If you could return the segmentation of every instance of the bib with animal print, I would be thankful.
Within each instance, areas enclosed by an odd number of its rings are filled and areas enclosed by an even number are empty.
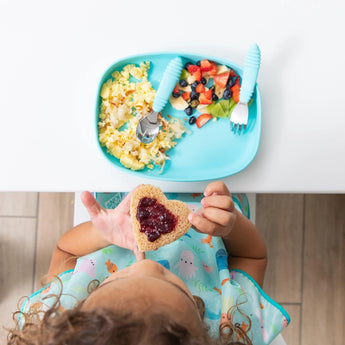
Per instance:
[[[269,297],[265,293],[249,275],[239,270],[233,270],[229,271],[227,262],[228,254],[221,238],[208,236],[190,229],[186,234],[176,241],[157,250],[145,252],[146,258],[157,261],[183,280],[193,295],[201,297],[205,304],[205,313],[204,320],[209,327],[210,334],[215,338],[219,337],[219,325],[230,317],[233,324],[237,324],[247,332],[254,345],[268,344],[290,323],[290,317],[284,309]],[[131,265],[136,261],[132,251],[112,245],[78,259],[75,269],[61,274],[60,279],[62,283],[63,295],[61,299],[61,310],[71,309],[78,301],[88,297],[88,284],[96,279],[101,282],[111,274]],[[52,293],[58,293],[62,287],[59,281],[54,281],[29,297],[21,309],[26,312],[30,307],[39,310],[47,310],[54,300],[45,297]],[[106,208],[115,208],[125,195],[122,193],[97,193],[96,196],[99,202]],[[201,194],[166,194],[169,199],[178,199],[187,203],[195,210],[200,207]],[[244,195],[234,194],[233,198],[238,209],[243,210],[248,214],[249,210]],[[228,314],[229,309],[233,312]]]

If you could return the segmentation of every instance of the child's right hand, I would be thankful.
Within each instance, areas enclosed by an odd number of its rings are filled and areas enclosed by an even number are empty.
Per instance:
[[[97,229],[99,234],[107,241],[118,246],[132,250],[138,261],[144,259],[145,257],[144,253],[139,252],[132,228],[132,222],[130,214],[130,203],[132,192],[127,195],[115,209],[104,209],[89,192],[83,192],[81,195],[81,199],[89,214],[94,227]]]
[[[194,229],[199,232],[215,236],[228,237],[233,228],[237,218],[234,203],[232,199],[231,194],[226,185],[222,181],[217,181],[209,184],[206,188],[204,193],[204,197],[201,201],[202,208],[194,213],[189,214],[188,218]]]

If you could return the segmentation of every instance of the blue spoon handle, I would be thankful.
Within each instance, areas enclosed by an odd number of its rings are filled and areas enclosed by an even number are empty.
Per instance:
[[[257,78],[261,60],[261,55],[260,50],[257,44],[252,44],[249,49],[245,61],[242,80],[242,85],[241,85],[239,101],[242,103],[248,103],[252,96],[255,86]]]
[[[182,71],[183,65],[182,61],[180,57],[177,57],[170,61],[164,73],[156,94],[153,105],[153,110],[156,112],[161,112],[167,103],[170,96],[175,86],[178,81]]]

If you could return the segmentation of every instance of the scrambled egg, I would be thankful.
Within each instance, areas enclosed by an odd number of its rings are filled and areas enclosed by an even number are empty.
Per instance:
[[[163,168],[168,157],[165,152],[176,145],[175,139],[181,138],[186,129],[181,121],[169,116],[169,120],[159,117],[161,126],[160,131],[157,137],[152,143],[144,144],[137,139],[136,134],[136,128],[140,119],[151,111],[156,92],[148,80],[148,71],[150,67],[150,62],[142,62],[139,67],[133,64],[126,65],[121,72],[116,71],[112,74],[112,78],[106,81],[103,85],[100,94],[102,98],[101,108],[101,112],[99,116],[98,128],[99,140],[102,146],[106,147],[108,152],[120,160],[120,163],[127,168],[134,170],[141,170],[147,167],[152,170],[157,165]],[[130,77],[137,78],[136,82],[131,82]]]

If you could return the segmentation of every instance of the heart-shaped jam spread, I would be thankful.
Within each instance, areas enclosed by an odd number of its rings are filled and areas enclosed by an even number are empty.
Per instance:
[[[161,204],[157,202],[157,200],[153,198],[144,197],[140,199],[138,204],[136,216],[140,224],[140,232],[144,232],[146,234],[149,241],[153,242],[157,239],[163,234],[171,232],[175,227],[177,223],[177,217],[173,214]]]

